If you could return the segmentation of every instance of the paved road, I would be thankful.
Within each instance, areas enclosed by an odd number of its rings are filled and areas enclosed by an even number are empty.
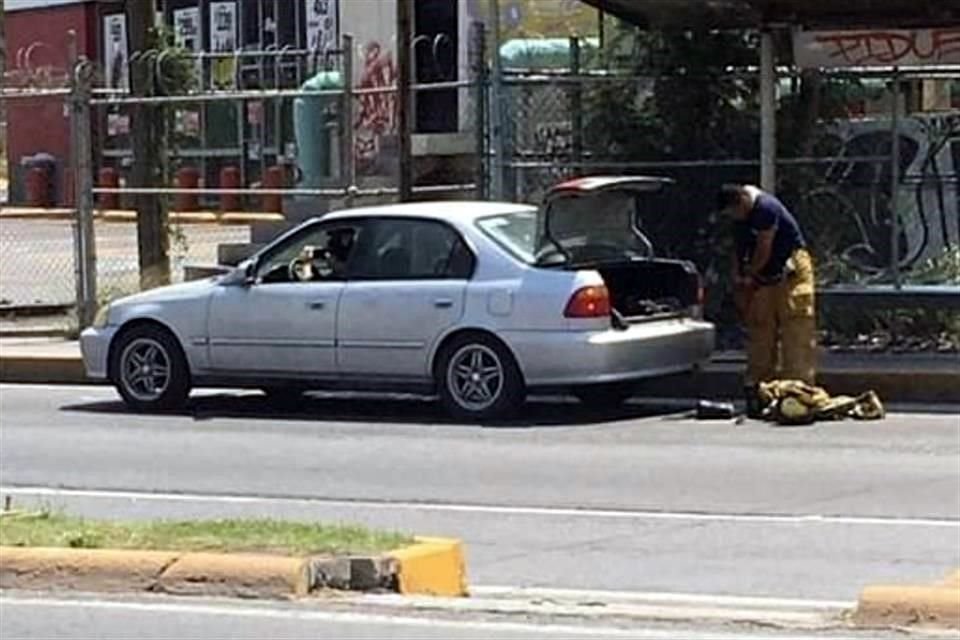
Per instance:
[[[153,517],[276,515],[306,519],[347,520],[417,532],[463,536],[468,545],[473,583],[814,598],[853,600],[864,582],[938,578],[960,560],[960,422],[955,415],[896,415],[881,423],[848,423],[784,429],[761,424],[701,423],[638,406],[617,417],[590,415],[570,404],[534,405],[519,424],[496,429],[446,423],[434,407],[413,401],[311,400],[298,411],[277,416],[257,394],[215,394],[197,398],[183,416],[143,416],[126,413],[108,389],[0,385],[0,487],[22,486],[15,500],[47,503],[98,516]],[[52,494],[44,488],[66,487],[81,491]]]
[[[312,400],[299,411],[277,416],[257,394],[219,394],[196,399],[187,415],[143,416],[126,414],[109,389],[16,387],[0,385],[0,486],[22,486],[15,500],[58,505],[86,514],[118,517],[264,515],[356,522],[424,533],[462,536],[467,541],[473,583],[854,600],[864,582],[895,580],[929,580],[960,564],[960,422],[952,415],[897,415],[881,423],[847,423],[788,429],[757,424],[701,423],[639,407],[619,416],[588,415],[572,405],[534,405],[521,423],[496,429],[446,423],[431,405],[403,401]],[[67,487],[78,491],[51,494],[49,487]]]
[[[852,632],[836,625],[816,626],[803,631],[714,622],[657,622],[623,618],[580,617],[538,613],[515,615],[493,613],[400,611],[371,606],[353,606],[311,599],[294,603],[266,603],[154,597],[99,596],[85,593],[71,596],[9,592],[0,594],[0,636],[6,640],[50,640],[60,638],[134,638],[155,639],[180,638],[341,638],[345,639],[378,638],[468,639],[505,638],[625,638],[656,640],[678,638],[694,640],[732,640],[740,638],[780,640],[840,638],[903,638],[900,632]]]

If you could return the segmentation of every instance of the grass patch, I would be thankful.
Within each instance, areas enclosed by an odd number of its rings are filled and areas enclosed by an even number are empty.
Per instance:
[[[396,533],[377,531],[358,526],[310,524],[266,519],[242,519],[171,521],[113,521],[91,520],[54,513],[37,513],[0,516],[0,545],[84,548],[233,552],[252,552],[289,555],[361,554],[383,552],[409,544],[413,538]]]

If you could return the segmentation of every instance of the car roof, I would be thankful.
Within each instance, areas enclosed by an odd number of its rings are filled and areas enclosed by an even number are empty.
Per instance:
[[[464,224],[468,224],[482,217],[515,212],[532,212],[537,209],[530,205],[505,202],[471,201],[427,201],[408,203],[378,205],[333,211],[317,218],[325,221],[338,220],[346,220],[364,217],[400,217],[433,219]]]

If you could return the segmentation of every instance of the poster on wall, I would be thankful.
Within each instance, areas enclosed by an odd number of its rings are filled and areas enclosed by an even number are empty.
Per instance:
[[[129,90],[128,45],[127,37],[126,18],[123,13],[108,15],[104,17],[104,60],[105,80],[107,88],[121,90]]]
[[[201,26],[200,7],[188,7],[173,11],[174,37],[176,45],[197,55],[202,52]],[[194,110],[177,110],[175,118],[175,131],[187,136],[199,136],[199,113]],[[201,59],[197,56],[195,64],[195,74],[201,85],[203,68]]]
[[[202,43],[200,27],[200,7],[189,7],[175,10],[173,14],[174,30],[174,37],[176,45],[198,55],[202,51]],[[202,74],[202,63],[198,56],[196,62],[197,75]]]
[[[237,48],[237,4],[232,1],[219,1],[210,3],[210,48],[212,54],[232,54]],[[212,64],[211,79],[214,88],[224,90],[235,88],[236,60],[232,57],[215,57]]]
[[[306,21],[306,36],[308,49],[324,51],[337,48],[338,44],[338,8],[339,0],[304,0]]]

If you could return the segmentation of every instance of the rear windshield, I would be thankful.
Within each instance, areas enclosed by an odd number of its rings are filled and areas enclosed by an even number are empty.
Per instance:
[[[506,213],[479,219],[476,223],[484,233],[509,253],[526,264],[535,264],[537,223],[537,213],[531,210]]]

